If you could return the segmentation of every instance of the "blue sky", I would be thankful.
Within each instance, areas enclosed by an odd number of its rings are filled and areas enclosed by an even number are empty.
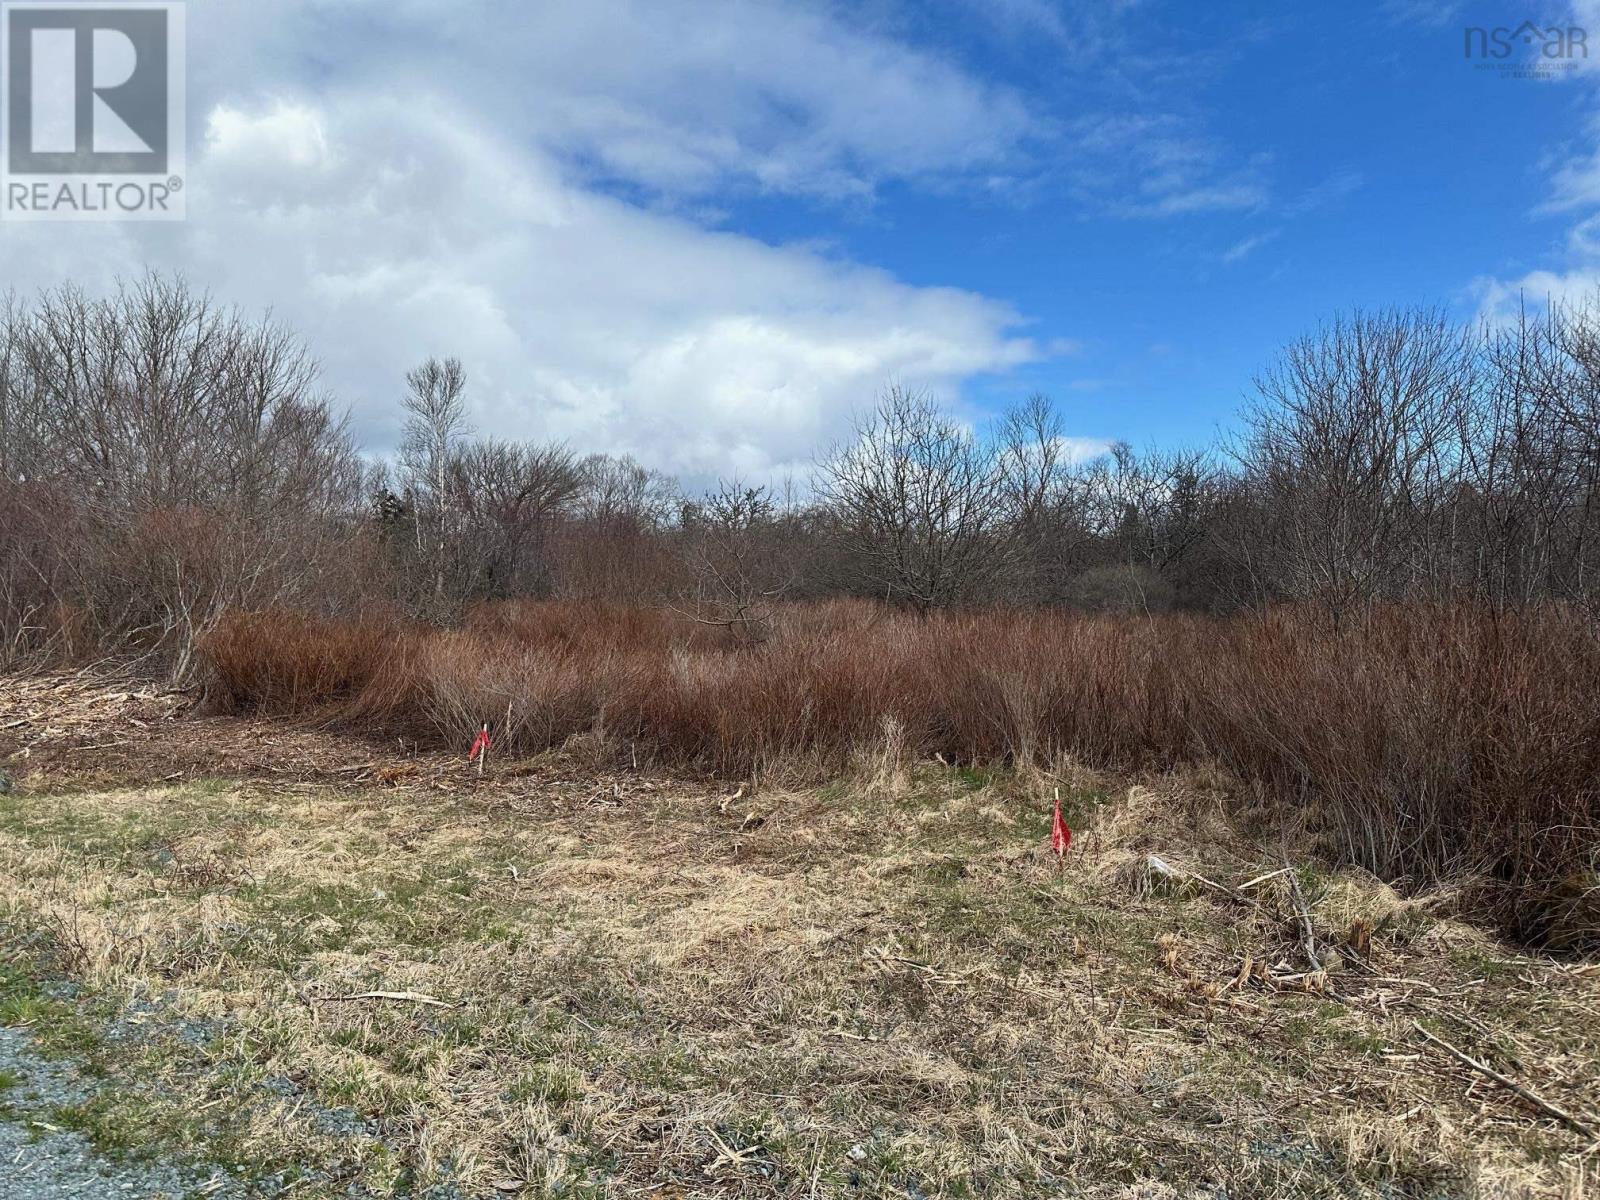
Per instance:
[[[335,0],[194,0],[189,7],[189,220],[182,225],[0,226],[0,276],[23,292],[71,279],[95,289],[151,266],[174,271],[253,312],[268,309],[301,332],[324,364],[324,381],[374,454],[394,444],[403,371],[430,353],[463,358],[479,430],[634,455],[698,481],[797,475],[890,380],[928,387],[973,420],[1037,389],[1058,398],[1083,445],[1201,443],[1230,424],[1258,371],[1285,341],[1349,307],[1444,303],[1464,319],[1501,312],[1519,296],[1580,295],[1600,280],[1600,11],[1403,0],[1355,6],[1022,0]],[[1464,27],[1518,26],[1525,17],[1595,29],[1594,59],[1544,79],[1509,78],[1463,58]]]
[[[1032,387],[1056,396],[1085,434],[1142,441],[1204,441],[1230,422],[1254,374],[1281,344],[1341,309],[1443,303],[1467,320],[1479,315],[1488,278],[1517,277],[1566,262],[1570,214],[1550,208],[1552,161],[1589,134],[1591,88],[1480,71],[1463,57],[1465,27],[1517,24],[1522,12],[1495,5],[1373,6],[1335,13],[1324,6],[1149,4],[1129,6],[1115,19],[1115,47],[1086,61],[1072,55],[1077,34],[1064,14],[1055,39],[1036,21],[1000,26],[944,3],[940,25],[912,23],[981,76],[1017,87],[1040,122],[1066,128],[1084,120],[1148,118],[1157,128],[1128,133],[1128,160],[1158,152],[1146,139],[1171,139],[1194,153],[1194,174],[1162,196],[1171,212],[1142,208],[1138,162],[1080,164],[1048,137],[1029,147],[1015,185],[996,192],[886,187],[868,204],[838,206],[752,198],[732,209],[729,221],[769,239],[815,237],[916,283],[954,285],[1006,300],[1049,336],[1072,339],[1076,352],[970,383],[970,393],[991,405]]]

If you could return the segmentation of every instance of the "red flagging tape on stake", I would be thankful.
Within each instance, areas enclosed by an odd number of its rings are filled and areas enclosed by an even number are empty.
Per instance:
[[[1054,812],[1051,835],[1051,846],[1059,861],[1064,863],[1064,857],[1071,844],[1072,832],[1064,820],[1061,806],[1060,791],[1056,788]]]

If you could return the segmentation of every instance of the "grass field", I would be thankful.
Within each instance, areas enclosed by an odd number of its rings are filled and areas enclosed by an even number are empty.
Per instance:
[[[1363,877],[1295,872],[1324,971],[1310,969],[1278,813],[1249,805],[1214,772],[1123,781],[1065,768],[1021,777],[886,760],[833,785],[786,792],[601,767],[576,748],[472,775],[459,760],[337,741],[257,721],[167,722],[158,743],[121,719],[12,732],[18,788],[0,803],[0,1024],[30,1031],[41,1053],[80,1062],[99,1083],[93,1100],[46,1114],[4,1113],[85,1132],[104,1152],[216,1163],[264,1194],[486,1196],[1586,1196],[1600,1146],[1426,1040],[1417,1024],[1591,1124],[1600,1105],[1600,971],[1520,953]],[[1063,872],[1048,854],[1049,792],[1059,786],[1080,834]],[[1203,878],[1151,886],[1148,853]],[[118,729],[141,748],[138,761],[90,751]],[[159,754],[180,736],[210,750]]]

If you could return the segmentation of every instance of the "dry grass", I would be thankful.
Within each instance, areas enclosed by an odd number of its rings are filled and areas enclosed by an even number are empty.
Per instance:
[[[1336,631],[1310,611],[1220,620],[1173,616],[1152,620],[990,612],[919,619],[863,604],[837,602],[783,609],[768,642],[751,647],[663,611],[558,604],[505,604],[480,610],[457,632],[377,624],[325,624],[282,614],[236,615],[205,643],[221,707],[338,716],[463,748],[482,722],[491,722],[504,750],[535,754],[581,734],[629,755],[727,776],[821,781],[874,756],[891,728],[905,758],[938,756],[963,766],[1031,769],[1067,755],[1108,770],[1160,769],[1214,761],[1268,795],[1298,800],[1327,863],[1360,866],[1409,891],[1455,886],[1463,902],[1525,940],[1572,950],[1600,942],[1600,709],[1600,643],[1591,624],[1558,609],[1517,616],[1421,606],[1376,610]]]
[[[1215,772],[1153,779],[1132,791],[1070,763],[1033,777],[912,765],[893,747],[871,764],[870,784],[733,791],[634,771],[601,777],[563,754],[522,766],[463,796],[408,782],[376,791],[264,782],[21,794],[0,800],[0,923],[12,964],[70,975],[105,1016],[160,999],[152,1030],[180,1023],[208,1031],[198,1045],[163,1037],[95,1049],[138,1100],[77,1122],[100,1136],[156,1139],[268,1172],[292,1163],[316,1170],[294,1194],[409,1194],[451,1180],[466,1194],[754,1196],[1539,1196],[1581,1196],[1582,1140],[1420,1044],[1410,1025],[1418,1018],[1575,1109],[1595,1108],[1591,1084],[1600,1066],[1600,976],[1512,952],[1358,876],[1304,877],[1321,944],[1341,950],[1332,976],[1307,975],[1282,877],[1234,897],[1203,887],[1190,896],[1138,895],[1121,884],[1125,865],[1152,850],[1231,888],[1272,867],[1221,804],[1229,784]],[[1081,839],[1070,869],[1059,875],[1044,849],[1048,812],[1040,787],[1064,786]],[[377,991],[429,995],[450,1006],[343,998]]]

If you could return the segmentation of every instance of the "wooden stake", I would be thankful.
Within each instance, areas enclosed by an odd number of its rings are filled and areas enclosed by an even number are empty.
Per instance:
[[[1060,813],[1060,804],[1061,800],[1059,787],[1055,787],[1053,791],[1054,795],[1054,806],[1052,816],[1052,841],[1054,841],[1055,825],[1056,818]],[[1056,850],[1058,865],[1058,876],[1064,876],[1065,848]]]

